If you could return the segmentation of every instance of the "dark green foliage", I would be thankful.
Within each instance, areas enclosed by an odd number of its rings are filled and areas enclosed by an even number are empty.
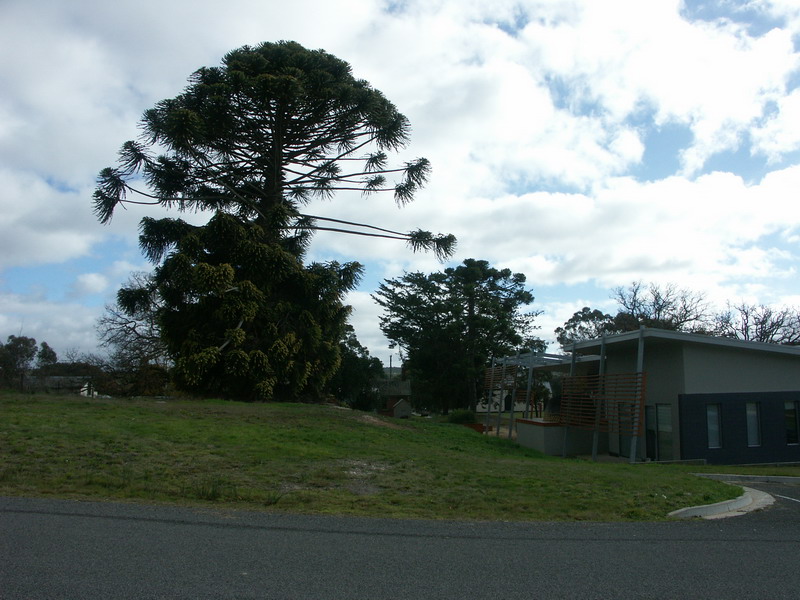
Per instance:
[[[405,117],[378,91],[352,76],[349,65],[324,51],[310,51],[292,41],[235,49],[224,58],[222,66],[197,70],[183,94],[159,103],[143,115],[141,140],[124,143],[118,166],[101,171],[94,197],[95,212],[101,222],[109,222],[117,206],[130,202],[156,204],[181,211],[210,211],[213,215],[205,225],[195,226],[178,219],[142,219],[139,242],[145,255],[157,265],[151,287],[141,286],[121,290],[117,303],[124,314],[133,315],[155,295],[160,299],[154,314],[180,387],[196,393],[248,399],[295,398],[319,395],[340,364],[340,341],[350,308],[343,305],[344,294],[356,285],[362,268],[356,263],[303,264],[303,255],[314,230],[328,230],[405,240],[413,249],[428,249],[443,257],[453,252],[454,237],[422,231],[403,233],[300,213],[300,207],[313,198],[328,198],[340,190],[360,190],[364,195],[391,190],[398,205],[408,202],[425,182],[431,167],[424,157],[390,168],[385,151],[397,150],[407,143],[409,126]],[[344,224],[348,228],[320,226],[321,221]],[[147,190],[133,187],[142,180]]]
[[[468,259],[461,266],[428,275],[417,272],[383,282],[373,298],[385,309],[381,322],[381,328],[387,338],[401,347],[405,354],[415,403],[421,408],[431,408],[448,412],[450,408],[476,407],[481,375],[491,356],[503,356],[530,342],[534,312],[523,313],[521,308],[533,302],[533,295],[525,287],[525,276],[506,269],[500,270],[490,267],[487,261]]]
[[[588,307],[584,307],[579,311],[575,312],[571,318],[562,327],[556,328],[555,332],[557,341],[565,350],[569,350],[570,346],[574,342],[601,337],[602,335],[614,332],[615,328],[614,317],[603,313],[597,309],[593,310]]]
[[[41,372],[45,372],[58,362],[57,353],[44,341],[40,343],[40,348],[37,353],[36,358],[37,369]]]
[[[475,412],[471,410],[458,409],[450,412],[447,419],[449,423],[458,424],[465,424],[476,423],[477,421]]]
[[[345,335],[339,345],[341,360],[340,366],[326,387],[337,400],[347,403],[350,407],[358,410],[369,411],[378,407],[379,395],[375,385],[376,381],[385,377],[382,362],[376,357],[371,357],[368,350],[359,343],[352,326],[348,325],[345,331]]]
[[[25,373],[29,370],[37,352],[36,340],[25,336],[19,336],[9,335],[6,344],[0,344],[0,376],[4,385],[18,387],[21,389],[23,380]]]
[[[217,214],[207,225],[196,232],[197,247],[168,257],[154,274],[166,306],[161,309],[160,322],[170,355],[176,356],[175,373],[179,386],[195,393],[254,399],[295,398],[304,393],[317,395],[339,366],[338,344],[350,309],[342,304],[343,294],[357,283],[361,268],[356,262],[343,265],[336,263],[303,265],[298,258],[271,239],[258,224],[242,224],[229,215]]]

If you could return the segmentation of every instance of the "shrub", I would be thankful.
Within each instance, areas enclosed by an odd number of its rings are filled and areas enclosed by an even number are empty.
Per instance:
[[[472,423],[476,423],[476,416],[474,411],[468,410],[455,410],[450,412],[448,416],[448,422],[456,424]]]

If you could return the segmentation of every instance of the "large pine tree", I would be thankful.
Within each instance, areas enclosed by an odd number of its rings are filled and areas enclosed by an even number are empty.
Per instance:
[[[391,190],[400,205],[410,201],[428,176],[429,164],[424,157],[390,168],[386,152],[402,148],[408,140],[409,122],[381,93],[352,75],[349,64],[323,51],[311,51],[291,41],[241,48],[228,54],[220,67],[203,68],[195,72],[183,94],[161,102],[143,114],[141,139],[123,144],[118,167],[101,170],[94,196],[95,211],[101,222],[109,222],[116,208],[126,203],[152,204],[184,211],[211,211],[208,223],[195,227],[178,218],[142,219],[139,242],[146,256],[157,265],[152,282],[161,301],[157,315],[162,335],[175,364],[176,381],[182,388],[199,393],[258,399],[297,397],[317,393],[339,365],[338,342],[342,337],[349,309],[343,303],[344,294],[356,286],[362,269],[358,263],[303,264],[303,255],[313,231],[322,229],[405,240],[413,249],[428,249],[443,257],[451,254],[455,238],[419,230],[405,233],[302,214],[301,207],[314,197],[330,197],[340,190],[360,190],[364,195]],[[136,311],[153,290],[121,289],[117,302],[122,309]]]

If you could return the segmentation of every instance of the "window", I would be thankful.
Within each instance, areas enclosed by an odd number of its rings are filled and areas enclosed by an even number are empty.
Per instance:
[[[646,426],[647,432],[646,437],[647,451],[647,457],[653,460],[673,460],[672,404],[659,404],[654,406],[652,405],[646,407]]]
[[[785,415],[786,437],[787,444],[798,444],[799,440],[798,435],[798,406],[800,402],[794,401],[787,401],[785,404]]]
[[[748,447],[761,447],[760,403],[756,402],[748,402],[746,405],[746,415],[747,433]]]
[[[719,404],[706,404],[707,420],[708,446],[710,449],[721,448],[721,423],[720,418],[721,408]]]
[[[657,449],[659,460],[669,460],[673,459],[672,420],[672,406],[668,404],[656,404],[657,416]]]

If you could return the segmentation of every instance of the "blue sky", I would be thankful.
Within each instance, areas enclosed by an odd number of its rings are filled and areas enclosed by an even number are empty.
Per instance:
[[[0,47],[8,58],[0,66],[0,340],[21,333],[46,341],[59,352],[98,350],[94,324],[130,272],[149,268],[137,248],[137,225],[145,210],[118,211],[109,227],[100,225],[91,213],[91,195],[98,170],[113,163],[121,143],[136,136],[140,113],[162,99],[178,94],[195,68],[217,64],[224,53],[241,45],[285,39],[326,50],[351,63],[354,73],[385,93],[412,122],[412,142],[395,160],[426,156],[434,166],[430,182],[413,204],[398,210],[391,199],[345,195],[309,206],[307,212],[405,230],[420,228],[455,234],[460,241],[452,265],[472,256],[525,274],[533,291],[543,339],[584,305],[612,311],[611,288],[639,280],[674,284],[704,293],[720,309],[730,300],[800,307],[800,7],[795,0],[716,1],[642,0],[451,0],[394,2],[374,0],[267,2],[251,0],[114,3],[5,0],[0,6]],[[383,278],[443,268],[432,256],[416,255],[398,243],[319,233],[311,246],[314,260],[358,260],[367,266],[362,286],[349,297],[355,309],[353,321],[361,341],[387,363],[389,351],[377,327],[379,310],[369,297]]]

